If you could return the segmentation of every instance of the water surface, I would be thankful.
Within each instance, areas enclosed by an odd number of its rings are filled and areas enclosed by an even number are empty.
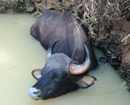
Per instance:
[[[32,37],[31,38],[30,32],[30,28],[35,21],[36,19],[34,18],[30,15],[26,14],[14,15],[0,14],[0,87],[1,91],[0,96],[0,105],[130,105],[130,94],[126,89],[125,82],[122,80],[120,78],[115,72],[115,71],[109,64],[105,66],[106,65],[100,64],[99,67],[95,70],[89,74],[94,76],[98,79],[97,80],[93,86],[87,89],[80,89],[76,91],[68,93],[68,94],[61,96],[57,98],[47,100],[37,101],[32,100],[28,95],[28,91],[29,87],[35,84],[36,80],[31,76],[31,72],[32,70],[37,68],[41,68],[44,66],[45,62],[46,51],[42,47],[39,42]],[[101,51],[95,49],[95,51],[97,58],[104,56]]]

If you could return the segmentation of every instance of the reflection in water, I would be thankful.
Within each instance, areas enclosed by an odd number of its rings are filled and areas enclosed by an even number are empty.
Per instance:
[[[87,89],[80,89],[76,91],[68,93],[68,94],[61,96],[57,98],[47,100],[37,101],[32,100],[28,95],[28,91],[29,87],[33,85],[36,81],[31,75],[31,71],[34,69],[38,68],[38,69],[43,67],[45,63],[45,61],[46,51],[41,47],[40,43],[30,36],[30,29],[31,25],[35,22],[36,18],[35,20],[31,15],[24,14],[18,15],[10,15],[0,14],[0,86],[1,92],[0,96],[1,102],[0,100],[0,105],[67,105],[120,105],[130,105],[130,99],[129,101],[130,94],[126,89],[125,82],[121,80],[119,76],[116,74],[114,70],[109,64],[105,66],[104,64],[100,64],[96,70],[91,72],[90,75],[96,76],[97,80],[93,86]],[[95,49],[95,52],[97,56],[97,58],[99,58],[104,55],[99,50]]]

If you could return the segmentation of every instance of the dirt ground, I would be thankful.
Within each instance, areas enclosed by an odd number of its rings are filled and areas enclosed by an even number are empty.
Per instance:
[[[50,10],[63,12],[64,10],[71,11],[78,20],[86,27],[85,30],[89,29],[89,37],[92,41],[92,44],[96,47],[101,49],[108,58],[108,59],[111,64],[116,70],[116,71],[121,77],[121,78],[125,79],[128,86],[129,91],[130,89],[130,1],[126,0],[103,0],[105,1],[95,0],[93,3],[92,0],[0,0],[0,13],[7,13],[11,14],[20,13],[29,13],[36,17],[39,17],[45,10],[49,9]],[[126,44],[125,42],[126,39]]]
[[[129,21],[125,18],[124,18],[119,21],[117,21],[110,31],[110,33],[107,28],[104,35],[105,37],[100,40],[93,39],[94,45],[95,45],[103,50],[106,55],[109,59],[109,61],[114,68],[115,68],[117,73],[121,76],[121,78],[125,79],[127,84],[128,84],[130,90],[130,21]],[[100,39],[101,37],[101,33],[99,30],[99,33],[98,38]],[[128,38],[126,37],[129,36]]]

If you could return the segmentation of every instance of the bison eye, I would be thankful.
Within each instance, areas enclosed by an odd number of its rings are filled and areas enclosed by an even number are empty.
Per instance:
[[[55,84],[56,83],[60,83],[62,79],[57,77],[55,78],[54,79]]]
[[[55,81],[58,82],[59,80],[58,76],[57,78],[56,76]]]
[[[51,79],[53,79],[55,83],[60,83],[62,81],[63,75],[61,74],[53,74],[53,78]]]

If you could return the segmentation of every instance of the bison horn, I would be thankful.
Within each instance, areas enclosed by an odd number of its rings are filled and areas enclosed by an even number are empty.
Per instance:
[[[60,39],[58,39],[54,41],[48,49],[47,52],[47,58],[51,56],[52,55],[52,51],[55,45],[59,40]]]
[[[69,69],[69,73],[73,75],[77,75],[81,74],[85,72],[89,69],[91,63],[90,59],[90,55],[88,49],[85,44],[84,44],[86,52],[86,58],[83,64],[79,65],[72,63],[70,65]]]

